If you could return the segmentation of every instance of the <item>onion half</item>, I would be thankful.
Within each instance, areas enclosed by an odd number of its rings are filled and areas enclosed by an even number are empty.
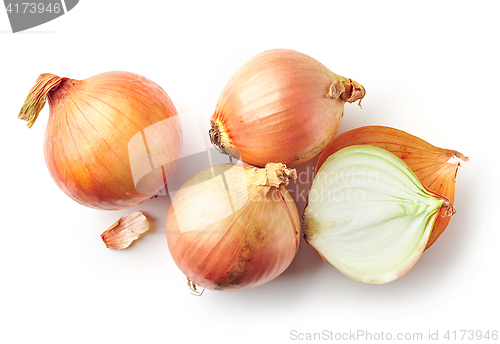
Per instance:
[[[318,171],[330,155],[343,148],[355,145],[373,145],[384,149],[394,154],[406,163],[426,188],[445,197],[453,204],[455,197],[455,184],[457,172],[461,161],[469,161],[468,157],[458,151],[436,147],[425,141],[404,131],[389,127],[381,126],[364,126],[343,133],[331,141],[319,157],[316,167]],[[451,218],[439,216],[436,220],[426,248],[431,246],[445,230]]]
[[[310,56],[291,50],[277,49],[262,52],[251,59],[236,72],[226,85],[219,99],[214,113],[211,118],[211,126],[210,135],[212,143],[222,151],[255,166],[263,167],[267,163],[280,161],[290,167],[296,166],[311,159],[322,151],[337,133],[343,114],[345,102],[361,101],[365,94],[365,89],[355,81],[338,75]]]
[[[295,203],[285,187],[290,178],[296,178],[296,172],[287,168],[282,164],[268,164],[263,170],[244,164],[222,164],[203,170],[187,181],[175,195],[168,213],[166,231],[169,250],[176,264],[187,277],[194,290],[197,285],[207,289],[223,291],[235,291],[254,288],[270,281],[282,273],[291,263],[298,249],[300,238],[300,219]]]
[[[439,214],[446,216],[453,214],[453,208],[449,200],[442,196],[427,190],[404,162],[392,153],[378,147],[367,145],[358,145],[341,149],[328,157],[319,170],[313,182],[307,206],[304,212],[304,237],[320,254],[325,259],[346,275],[358,281],[377,284],[390,282],[404,275],[418,260],[425,248],[435,221]]]
[[[49,119],[46,131],[44,149],[46,163],[52,177],[56,183],[66,194],[79,203],[92,208],[107,210],[125,209],[146,201],[161,190],[175,170],[182,148],[182,135],[180,122],[175,108],[170,98],[160,86],[144,77],[126,72],[106,72],[84,80],[75,80],[56,76],[52,74],[41,74],[30,92],[18,117],[25,120],[31,128],[48,98],[50,109]]]

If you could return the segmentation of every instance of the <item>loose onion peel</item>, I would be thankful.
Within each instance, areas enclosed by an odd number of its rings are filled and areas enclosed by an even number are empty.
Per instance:
[[[143,234],[150,229],[150,223],[148,218],[140,211],[137,211],[123,216],[105,231],[100,235],[107,248],[124,249],[128,247]]]

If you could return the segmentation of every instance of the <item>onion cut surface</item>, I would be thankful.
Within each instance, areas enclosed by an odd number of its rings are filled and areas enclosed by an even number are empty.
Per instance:
[[[322,165],[313,182],[307,206],[304,212],[304,237],[320,254],[326,260],[347,276],[362,282],[378,284],[392,281],[404,275],[417,261],[425,248],[435,221],[439,214],[450,215],[453,209],[449,201],[444,197],[427,190],[407,165],[395,155],[383,149],[368,145],[357,145],[344,148],[331,155]]]

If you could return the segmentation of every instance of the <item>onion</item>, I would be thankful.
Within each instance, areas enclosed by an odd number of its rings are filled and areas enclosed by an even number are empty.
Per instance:
[[[381,148],[369,145],[358,145],[341,149],[327,158],[314,178],[304,216],[304,237],[320,254],[325,259],[346,275],[358,281],[377,284],[390,282],[404,275],[418,260],[425,248],[435,221],[438,215],[449,216],[455,211],[448,199],[425,188],[404,162],[395,155]]]
[[[171,100],[162,88],[155,83],[141,76],[126,72],[108,72],[83,80],[75,80],[48,74],[41,74],[30,92],[18,117],[28,121],[28,127],[32,126],[48,98],[50,109],[49,121],[46,130],[44,149],[46,163],[52,177],[58,186],[69,196],[76,201],[86,206],[98,209],[113,210],[129,208],[145,201],[161,190],[175,170],[182,149],[182,136],[180,122],[175,108]]]
[[[166,226],[168,246],[174,261],[190,282],[194,292],[197,285],[207,289],[223,291],[234,291],[247,289],[259,286],[270,281],[282,273],[292,261],[298,249],[300,237],[300,219],[295,203],[285,187],[290,178],[296,178],[296,172],[287,168],[282,164],[268,164],[263,170],[244,164],[239,163],[216,165],[200,172],[183,184],[173,199],[168,213]]]
[[[355,81],[339,76],[311,57],[293,50],[269,50],[258,54],[240,68],[228,82],[219,98],[215,111],[211,118],[210,136],[212,143],[222,151],[253,165],[261,167],[270,162],[280,162],[292,167],[308,161],[321,152],[337,133],[343,114],[345,102],[361,101],[365,94],[365,89]]]
[[[438,148],[415,136],[397,129],[381,126],[366,126],[354,129],[341,134],[332,141],[319,156],[316,168],[317,171],[329,156],[342,148],[354,145],[373,145],[384,149],[396,155],[408,165],[425,187],[434,192],[445,196],[450,202],[454,204],[455,190],[455,181],[460,161],[468,161],[468,157],[457,151],[453,150]],[[437,217],[431,234],[426,246],[426,250],[434,243],[444,231],[449,223],[451,217]]]

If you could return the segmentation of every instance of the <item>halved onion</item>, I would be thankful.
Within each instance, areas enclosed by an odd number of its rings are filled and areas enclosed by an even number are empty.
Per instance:
[[[368,283],[384,283],[392,281],[404,275],[415,264],[426,247],[434,222],[439,215],[451,215],[453,211],[452,205],[446,198],[426,189],[407,165],[395,155],[378,147],[367,145],[358,145],[344,148],[331,155],[322,165],[313,182],[304,216],[304,234],[306,241],[316,249],[322,257],[346,275],[356,280]]]
[[[461,161],[468,161],[468,157],[457,151],[434,146],[420,138],[398,129],[384,126],[365,126],[350,130],[341,134],[331,141],[319,157],[316,167],[317,171],[326,159],[335,152],[346,147],[356,145],[373,145],[384,149],[394,154],[407,164],[426,188],[447,198],[450,202],[454,204],[456,174]],[[450,217],[438,217],[435,222],[426,249],[430,247],[442,234],[450,221]]]

